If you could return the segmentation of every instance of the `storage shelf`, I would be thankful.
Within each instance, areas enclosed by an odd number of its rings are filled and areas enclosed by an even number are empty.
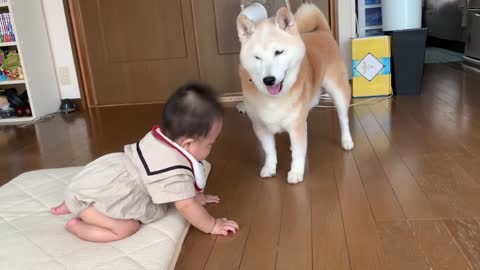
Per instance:
[[[32,117],[10,117],[12,118],[8,118],[2,119],[0,117],[0,124],[12,123],[25,122],[31,121],[35,119]]]
[[[6,80],[4,81],[0,81],[0,85],[7,85],[20,84],[24,84],[25,82],[25,80]]]
[[[378,26],[369,26],[365,27],[365,30],[380,29],[384,28],[383,27],[382,25]]]
[[[0,43],[0,46],[9,47],[17,50],[23,74],[27,74],[29,76],[13,78],[9,80],[0,81],[0,89],[11,88],[9,87],[26,89],[30,101],[31,111],[36,113],[32,117],[25,117],[0,119],[1,125],[10,124],[27,124],[57,111],[61,103],[60,91],[56,74],[55,64],[53,58],[44,9],[42,1],[21,0],[0,0],[0,6],[4,6],[0,11],[2,13],[8,12],[11,24],[10,30],[12,30],[17,42],[6,42]],[[8,78],[2,76],[2,79],[10,79]]]
[[[17,44],[17,42],[0,42],[0,47],[16,46]]]

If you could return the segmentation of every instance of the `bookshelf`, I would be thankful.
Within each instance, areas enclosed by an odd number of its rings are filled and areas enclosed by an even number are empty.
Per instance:
[[[6,80],[4,81],[0,81],[0,86],[8,85],[21,84],[25,84],[25,80]]]
[[[17,46],[17,43],[15,42],[0,42],[0,48],[2,47]]]
[[[26,90],[28,98],[22,100],[30,107],[31,115],[15,115],[10,112],[10,117],[4,118],[6,114],[0,114],[0,125],[26,122],[34,120],[55,112],[60,108],[60,96],[49,38],[42,6],[42,0],[0,0],[0,48],[1,52],[0,71],[0,96],[5,94],[5,89],[15,88],[19,96]],[[7,59],[17,52],[19,61],[11,61],[14,65],[4,64]],[[9,108],[14,109],[11,103]],[[0,110],[5,110],[3,106]]]

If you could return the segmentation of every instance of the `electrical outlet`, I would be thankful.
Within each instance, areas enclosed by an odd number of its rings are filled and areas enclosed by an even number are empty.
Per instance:
[[[73,84],[72,83],[70,73],[68,66],[63,66],[59,67],[59,75],[60,85],[64,86]]]

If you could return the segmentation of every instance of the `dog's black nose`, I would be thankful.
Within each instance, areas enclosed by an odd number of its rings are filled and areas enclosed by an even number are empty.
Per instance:
[[[268,77],[264,77],[263,80],[264,84],[268,86],[270,86],[274,85],[276,78],[272,76],[266,76]]]

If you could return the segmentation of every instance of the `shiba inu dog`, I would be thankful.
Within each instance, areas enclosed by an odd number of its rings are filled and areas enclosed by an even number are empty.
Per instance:
[[[303,4],[294,15],[286,8],[279,9],[275,16],[261,22],[255,23],[242,14],[237,17],[237,28],[241,46],[239,71],[246,112],[251,120],[254,131],[266,155],[264,165],[260,173],[261,177],[270,177],[276,174],[277,158],[274,134],[288,131],[291,143],[292,159],[291,168],[288,174],[288,182],[294,184],[303,180],[307,147],[307,117],[310,109],[318,104],[323,87],[331,97],[336,107],[341,127],[341,144],[345,150],[351,150],[354,145],[350,134],[348,112],[351,96],[351,92],[346,69],[341,57],[339,49],[322,12],[313,4]]]

